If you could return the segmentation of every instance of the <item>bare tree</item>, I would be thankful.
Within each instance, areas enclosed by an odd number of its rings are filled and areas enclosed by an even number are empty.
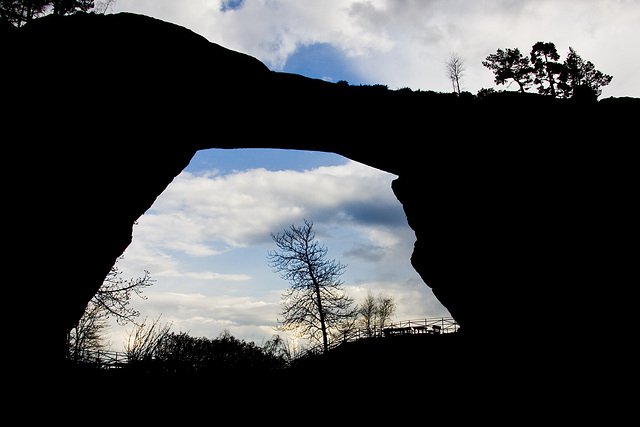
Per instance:
[[[465,70],[464,61],[458,54],[454,52],[451,55],[449,59],[445,62],[447,75],[451,81],[453,88],[453,92],[460,94],[461,92],[460,82],[463,76]]]
[[[150,276],[148,271],[144,271],[144,277],[126,280],[122,278],[122,272],[114,265],[99,290],[90,301],[86,308],[84,313],[73,328],[67,334],[67,357],[72,360],[79,360],[85,352],[99,350],[104,347],[101,337],[101,333],[108,325],[107,319],[114,317],[118,323],[123,325],[130,322],[135,324],[135,320],[139,315],[138,311],[129,306],[132,294],[134,293],[143,299],[147,299],[143,294],[143,289],[152,285],[154,281]]]
[[[102,308],[94,304],[90,303],[87,307],[84,314],[78,322],[67,334],[67,359],[77,361],[81,360],[85,357],[87,352],[98,351],[105,347],[101,334],[102,330],[108,327],[106,314]]]
[[[359,307],[359,313],[361,317],[361,322],[366,332],[369,337],[373,336],[374,329],[376,322],[376,318],[377,308],[376,299],[373,294],[369,291],[366,298]]]
[[[353,316],[356,311],[351,298],[343,290],[343,283],[339,278],[343,273],[346,266],[335,260],[327,259],[327,248],[316,240],[312,222],[305,220],[302,227],[291,226],[281,234],[271,235],[277,246],[277,250],[268,252],[269,265],[284,279],[290,283],[290,287],[282,297],[282,312],[283,320],[279,320],[282,330],[294,330],[315,341],[322,342],[325,352],[328,350],[328,338],[331,330],[336,330],[341,323]]]
[[[376,297],[369,291],[364,301],[359,307],[358,312],[360,316],[360,324],[365,329],[368,336],[370,337],[374,335],[376,330],[381,331],[394,314],[396,309],[396,304],[393,297],[381,293]]]
[[[357,330],[359,325],[358,319],[359,315],[357,307],[354,307],[349,313],[345,315],[341,321],[337,324],[331,334],[332,340],[342,340],[346,342],[349,337],[351,333]]]
[[[385,323],[390,320],[395,313],[396,309],[396,304],[393,297],[383,294],[379,294],[376,300],[376,308],[377,320],[380,330],[384,329]]]
[[[114,265],[105,279],[103,284],[94,296],[92,300],[93,303],[104,309],[108,317],[114,316],[119,324],[125,324],[129,322],[134,322],[135,318],[139,316],[139,312],[133,308],[129,306],[132,294],[134,293],[142,299],[148,298],[143,295],[143,289],[152,285],[156,281],[151,279],[150,273],[145,270],[143,277],[127,280],[122,278],[122,272]]]

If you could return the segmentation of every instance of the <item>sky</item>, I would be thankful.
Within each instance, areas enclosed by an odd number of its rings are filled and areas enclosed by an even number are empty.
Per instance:
[[[461,87],[474,93],[481,88],[495,87],[492,72],[481,65],[482,60],[499,48],[516,47],[526,54],[537,41],[553,41],[564,59],[570,45],[585,59],[592,61],[598,69],[614,77],[612,83],[604,89],[602,96],[640,96],[640,86],[636,71],[640,66],[640,33],[636,26],[640,19],[640,2],[636,0],[327,0],[320,1],[299,0],[116,0],[113,12],[127,11],[144,14],[182,25],[221,45],[256,57],[273,70],[291,72],[332,81],[345,80],[352,84],[384,84],[393,89],[407,87],[417,90],[451,91],[451,84],[445,74],[444,63],[453,51],[464,59],[466,70]]]
[[[267,251],[276,249],[269,233],[280,233],[291,224],[302,225],[304,219],[313,221],[318,240],[329,248],[328,256],[347,265],[343,279],[346,291],[359,303],[370,292],[391,295],[397,302],[396,320],[449,316],[448,312],[437,300],[409,263],[416,236],[408,225],[401,205],[391,190],[391,183],[396,176],[350,160],[336,154],[289,150],[212,150],[199,151],[188,166],[169,186],[134,226],[133,241],[117,265],[125,278],[141,276],[146,269],[156,282],[144,291],[146,301],[133,296],[131,304],[145,317],[173,323],[173,330],[214,338],[227,328],[235,337],[260,343],[276,333],[281,296],[289,285],[268,266]],[[121,350],[133,325],[114,326],[106,334],[113,350]]]
[[[370,291],[391,293],[398,303],[397,320],[449,315],[408,263],[415,237],[390,187],[394,176],[331,154],[275,150],[207,150],[199,153],[135,226],[133,242],[118,265],[127,277],[139,277],[146,268],[157,282],[145,291],[148,300],[133,299],[132,303],[144,316],[174,323],[173,329],[213,338],[226,328],[239,338],[262,342],[274,333],[280,297],[287,284],[269,269],[265,253],[274,247],[269,235],[305,219],[314,220],[318,238],[329,247],[329,256],[349,265],[343,278],[347,289],[359,301]],[[187,27],[217,44],[254,56],[272,69],[332,81],[346,80],[351,84],[383,84],[393,88],[450,91],[452,86],[445,73],[444,61],[455,51],[466,62],[461,88],[474,93],[481,88],[495,87],[492,73],[480,63],[499,48],[517,47],[526,54],[536,41],[553,41],[564,58],[570,46],[604,73],[613,75],[613,82],[603,90],[603,96],[640,96],[640,84],[636,74],[640,66],[640,0],[322,0],[117,0],[111,11],[141,13]],[[129,327],[113,327],[107,337],[118,350]]]

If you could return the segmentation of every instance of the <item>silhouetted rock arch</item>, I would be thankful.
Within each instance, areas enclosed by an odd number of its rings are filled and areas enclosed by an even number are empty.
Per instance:
[[[476,334],[487,332],[487,316],[500,315],[502,332],[525,328],[544,298],[537,296],[533,305],[522,297],[541,287],[556,296],[582,265],[579,257],[594,243],[584,236],[584,228],[592,219],[594,198],[600,200],[602,184],[607,177],[595,165],[610,153],[600,150],[606,134],[593,123],[609,123],[605,141],[623,140],[638,110],[638,100],[609,100],[584,105],[527,94],[499,93],[482,99],[424,92],[390,91],[383,87],[351,87],[270,71],[254,58],[222,48],[181,27],[139,15],[123,14],[104,16],[79,14],[67,18],[42,18],[18,30],[3,32],[2,46],[5,112],[2,124],[11,266],[22,276],[12,287],[10,300],[20,308],[17,322],[38,335],[34,347],[55,350],[115,261],[131,241],[132,226],[200,148],[288,148],[334,152],[400,176],[393,187],[417,236],[412,264],[466,332]],[[65,260],[72,252],[83,269],[73,276],[64,271]],[[25,340],[23,327],[11,339]]]

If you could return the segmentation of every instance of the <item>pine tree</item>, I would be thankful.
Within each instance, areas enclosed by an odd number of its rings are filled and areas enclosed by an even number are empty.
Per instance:
[[[605,74],[595,68],[594,64],[590,61],[583,60],[572,47],[569,47],[569,53],[564,63],[564,72],[561,78],[561,83],[559,86],[563,93],[563,96],[567,98],[574,96],[589,96],[597,98],[602,94],[602,87],[607,85],[612,81],[613,77]]]
[[[512,49],[507,47],[506,50],[498,49],[496,54],[490,54],[482,64],[494,72],[496,84],[505,84],[507,80],[511,79],[519,85],[520,92],[523,93],[530,87],[533,81],[532,75],[533,69],[528,58],[521,53],[518,48]]]

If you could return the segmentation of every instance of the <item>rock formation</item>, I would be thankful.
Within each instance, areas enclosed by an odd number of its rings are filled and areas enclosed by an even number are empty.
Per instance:
[[[619,160],[633,119],[638,117],[638,99],[607,99],[590,105],[512,92],[479,98],[371,87],[351,87],[270,71],[255,58],[225,49],[184,28],[147,17],[132,14],[76,16],[42,18],[18,30],[4,28],[1,35],[3,99],[2,130],[5,195],[10,262],[6,264],[18,278],[8,285],[15,332],[9,339],[29,341],[39,350],[60,355],[65,333],[73,325],[115,261],[131,241],[132,226],[200,148],[290,148],[333,152],[400,176],[392,186],[417,237],[412,264],[468,334],[524,331],[545,312],[555,312],[561,291],[581,282],[606,236],[593,230],[618,194],[612,185],[611,164]],[[68,272],[65,267],[71,255],[81,271]]]

